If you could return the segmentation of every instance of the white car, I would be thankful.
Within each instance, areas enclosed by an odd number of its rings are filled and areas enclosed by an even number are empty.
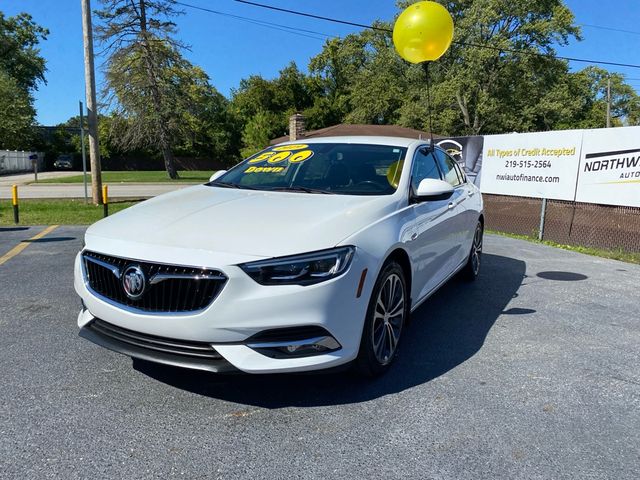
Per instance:
[[[225,172],[217,172],[207,184],[190,187],[148,200],[90,226],[85,235],[85,246],[75,260],[75,288],[83,303],[78,319],[80,335],[106,348],[149,361],[215,372],[240,371],[251,373],[295,372],[325,369],[353,362],[363,374],[376,375],[385,372],[393,360],[410,313],[458,271],[473,280],[480,269],[483,229],[483,204],[479,190],[466,180],[463,171],[444,151],[422,140],[366,136],[324,138],[284,144],[266,149]]]

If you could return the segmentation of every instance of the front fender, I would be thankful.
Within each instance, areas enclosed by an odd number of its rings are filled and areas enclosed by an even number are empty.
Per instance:
[[[410,255],[412,238],[414,234],[415,213],[411,205],[397,210],[374,223],[358,231],[341,241],[339,245],[354,245],[358,248],[358,252],[368,269],[362,295],[370,296],[375,282],[385,261],[391,253],[399,248],[404,250]],[[412,276],[414,274],[412,265]]]

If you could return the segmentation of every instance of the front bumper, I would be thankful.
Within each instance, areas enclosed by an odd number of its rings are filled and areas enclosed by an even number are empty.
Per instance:
[[[105,301],[92,293],[85,284],[79,253],[75,263],[75,288],[86,306],[77,318],[81,336],[107,348],[134,357],[166,364],[215,372],[238,370],[249,373],[271,373],[316,370],[335,367],[349,362],[357,356],[372,280],[367,277],[361,297],[356,296],[361,273],[368,266],[356,255],[348,271],[340,277],[319,284],[302,287],[297,285],[277,286],[263,286],[255,282],[236,266],[216,267],[228,277],[227,283],[216,299],[204,310],[192,313],[150,314],[129,310]],[[325,330],[339,345],[338,350],[307,356],[277,357],[266,355],[251,339],[262,332],[270,330],[289,329],[294,327],[315,327]],[[97,331],[95,321],[101,321],[118,328],[164,339],[177,339],[209,345],[221,357],[204,359],[151,349],[144,345],[134,345]]]
[[[185,348],[177,348],[176,343],[168,340],[151,342],[148,340],[154,337],[135,335],[136,332],[117,328],[96,318],[86,323],[79,333],[80,336],[96,344],[116,352],[132,357],[167,365],[219,373],[238,371],[209,345],[210,354],[202,354],[206,352],[189,351]],[[88,311],[82,310],[80,316],[87,315]]]

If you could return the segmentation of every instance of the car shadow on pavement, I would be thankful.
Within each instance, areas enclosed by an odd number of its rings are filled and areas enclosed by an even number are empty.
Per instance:
[[[32,239],[22,240],[22,242],[33,243],[46,243],[59,242],[75,240],[77,238],[75,237],[70,237],[66,236],[68,237],[47,237],[35,239]]]
[[[0,233],[2,232],[6,232],[21,231],[28,230],[31,228],[29,227],[0,227]]]
[[[375,379],[360,378],[350,372],[332,373],[265,375],[219,375],[164,366],[142,361],[134,361],[134,368],[142,373],[167,384],[198,394],[241,404],[265,408],[304,407],[357,403],[400,392],[425,383],[446,373],[474,356],[484,344],[485,338],[499,316],[503,313],[510,300],[515,297],[525,275],[525,262],[502,256],[483,254],[483,270],[475,283],[467,283],[455,278],[444,286],[413,313],[411,323],[405,331],[396,363],[386,375]],[[527,308],[527,313],[535,312]]]

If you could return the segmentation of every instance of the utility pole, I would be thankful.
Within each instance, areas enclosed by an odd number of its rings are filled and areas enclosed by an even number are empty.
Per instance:
[[[607,81],[607,99],[606,120],[606,128],[610,128],[611,126],[611,78],[612,77],[608,76]]]
[[[81,145],[82,155],[83,173],[84,195],[85,203],[88,203],[87,182],[86,156],[85,140],[84,117],[84,111],[83,104],[80,100],[79,105],[79,109],[80,115],[79,119],[80,129]]]
[[[89,148],[91,169],[92,185],[92,197],[93,203],[97,205],[102,203],[101,163],[99,150],[97,108],[94,63],[93,38],[90,0],[81,0],[82,12],[83,39],[84,49],[85,85],[89,141]]]

